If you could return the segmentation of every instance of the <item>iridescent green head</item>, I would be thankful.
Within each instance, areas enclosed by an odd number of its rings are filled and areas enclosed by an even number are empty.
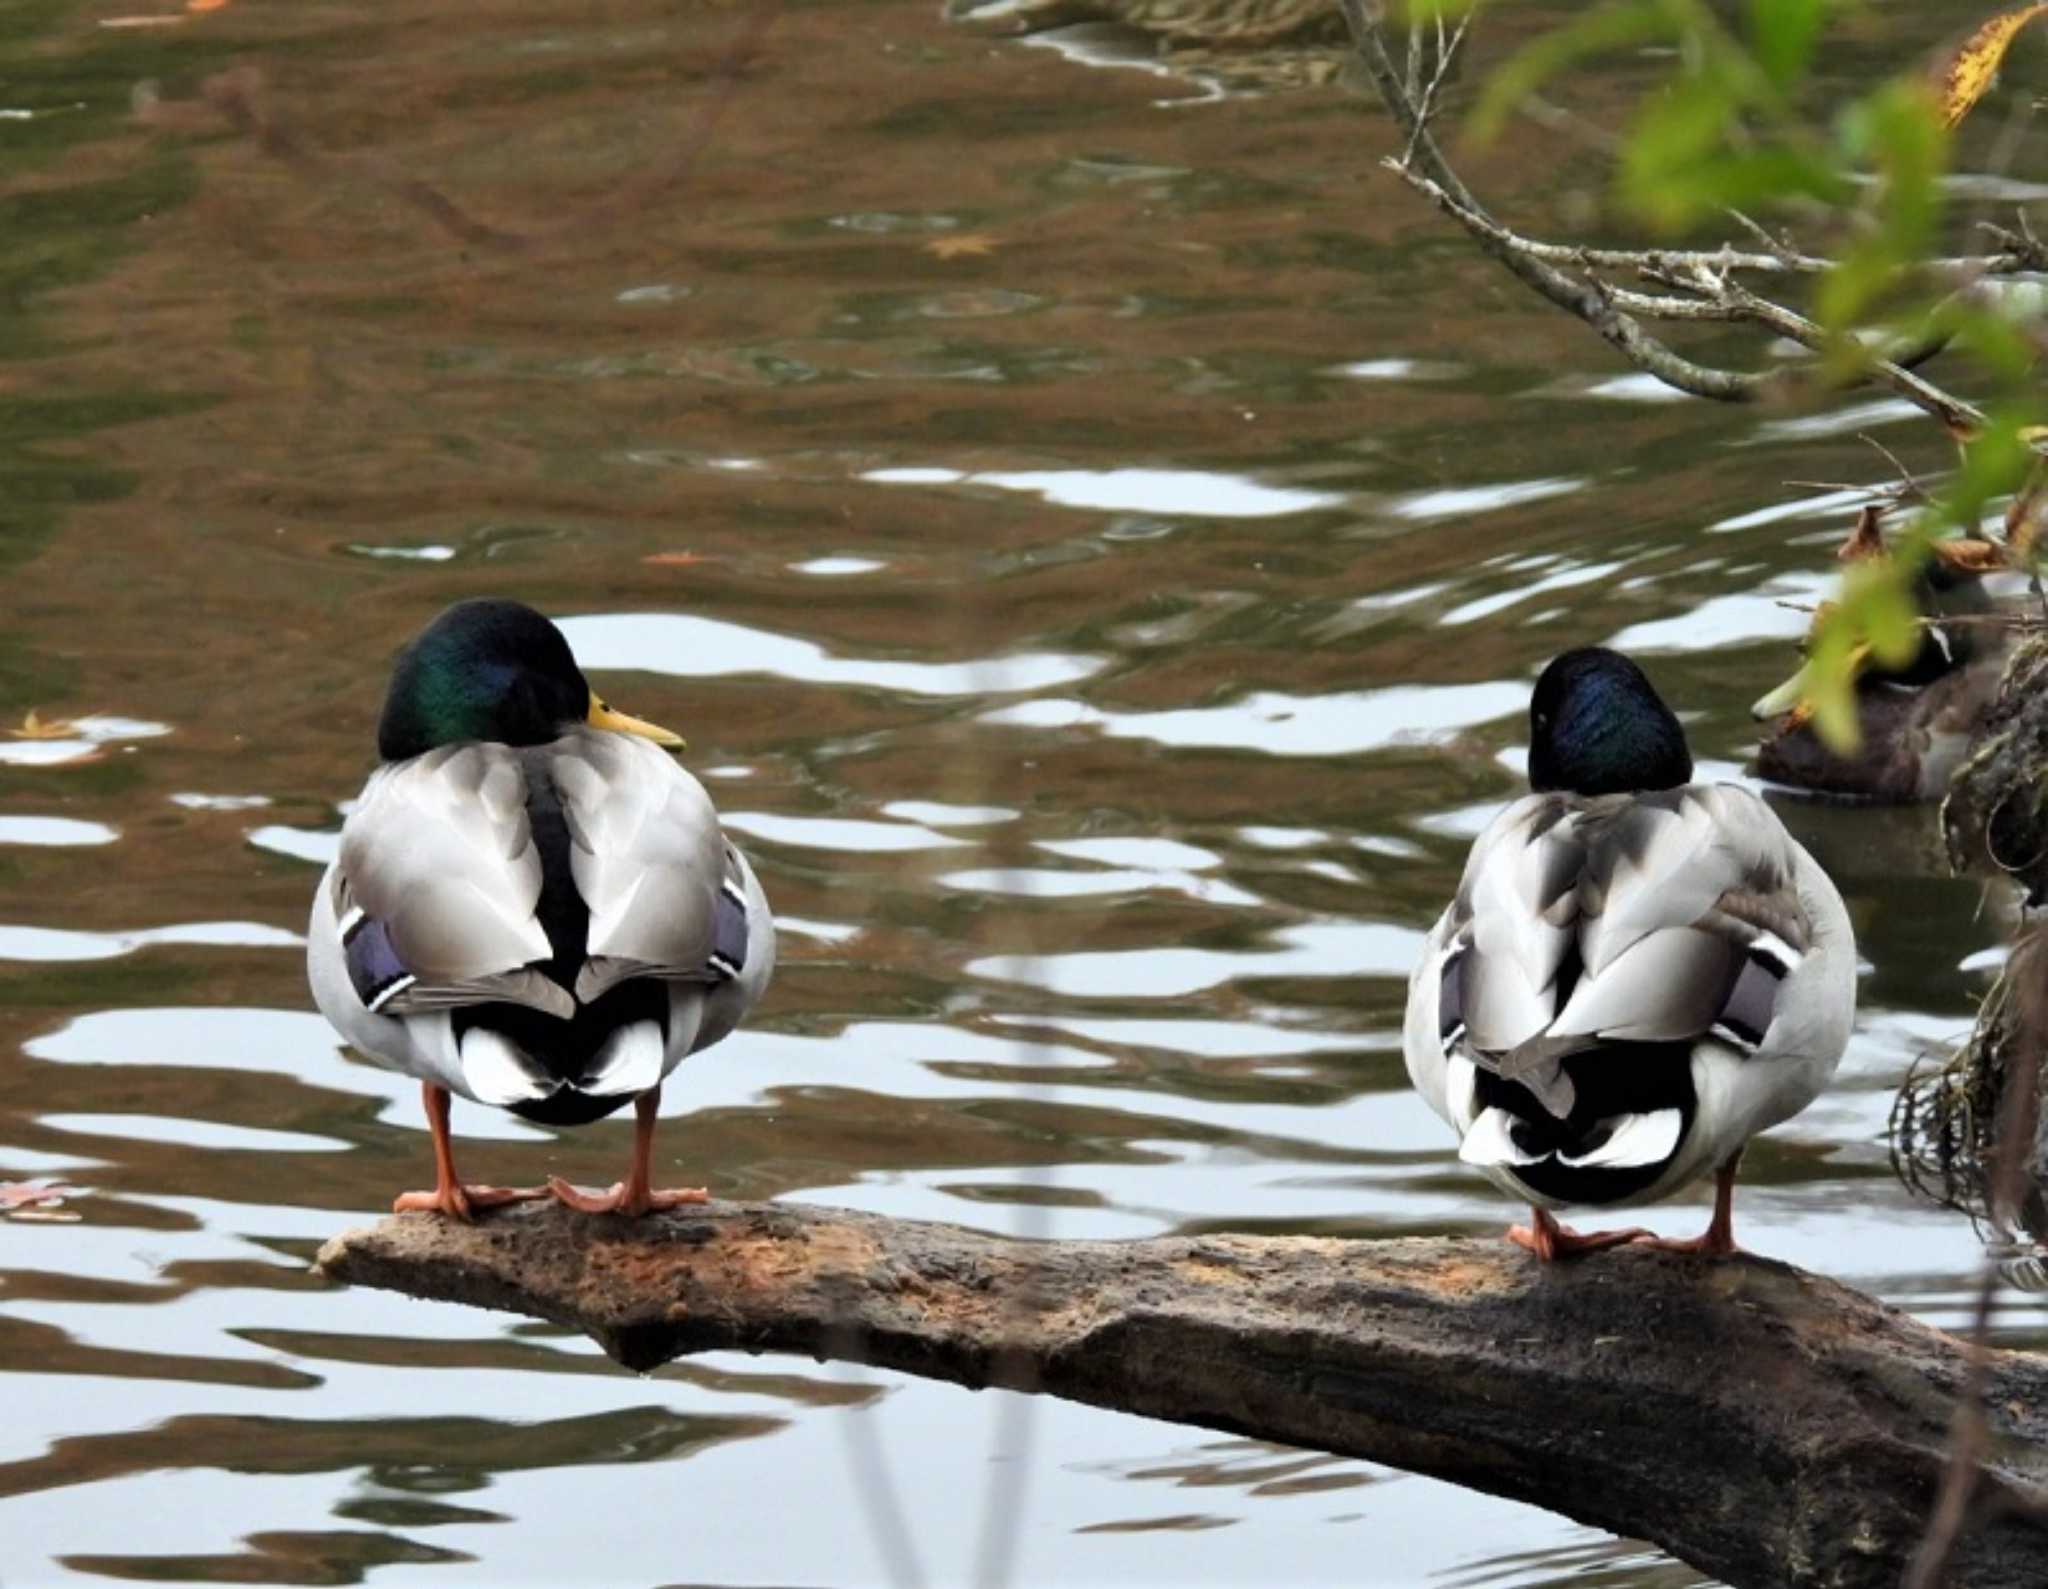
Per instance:
[[[591,689],[560,630],[541,614],[517,602],[479,598],[447,608],[401,651],[395,664],[378,729],[378,753],[387,762],[405,760],[442,745],[474,740],[526,747],[549,743],[580,724],[637,734],[674,749],[684,742],[667,730],[611,710]]]

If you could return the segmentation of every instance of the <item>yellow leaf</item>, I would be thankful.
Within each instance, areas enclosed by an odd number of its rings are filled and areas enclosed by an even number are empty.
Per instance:
[[[931,238],[922,245],[923,250],[941,260],[990,255],[999,245],[999,240],[986,234],[969,233]]]
[[[2031,20],[2048,13],[2048,0],[2042,0],[1999,14],[1980,26],[1945,64],[1937,79],[1944,125],[1952,128],[1959,124],[1990,87],[2014,38]]]
[[[42,719],[36,709],[31,709],[25,716],[20,726],[9,731],[12,737],[31,740],[52,740],[73,737],[77,731],[69,719]]]

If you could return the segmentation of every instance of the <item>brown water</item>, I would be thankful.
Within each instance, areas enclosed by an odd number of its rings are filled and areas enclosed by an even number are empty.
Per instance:
[[[1269,92],[1109,66],[1098,38],[1043,48],[945,22],[931,3],[300,6],[14,5],[0,54],[0,549],[8,582],[0,716],[79,719],[68,738],[0,740],[0,1176],[70,1180],[76,1221],[0,1221],[0,1581],[293,1582],[1692,1585],[1686,1568],[1550,1516],[1385,1470],[1067,1406],[781,1360],[712,1357],[635,1379],[553,1329],[321,1284],[309,1254],[428,1173],[414,1087],[343,1054],[309,1005],[297,936],[343,800],[360,784],[389,653],[449,599],[492,591],[544,606],[620,705],[677,727],[783,916],[784,965],[757,1020],[671,1087],[664,1169],[735,1196],[799,1198],[1040,1234],[1485,1232],[1509,1215],[1405,1086],[1396,1041],[1405,972],[1480,823],[1515,790],[1527,681],[1555,650],[1596,639],[1632,646],[1684,710],[1709,773],[1736,777],[1751,738],[1743,705],[1779,676],[1848,510],[1783,483],[1881,476],[1861,430],[1934,469],[1944,445],[1896,405],[1855,398],[1815,414],[1734,413],[1665,400],[1482,264],[1374,169],[1386,124],[1336,86]],[[1856,1039],[1833,1092],[1750,1155],[1740,1209],[1747,1242],[1958,1325],[1979,1249],[1958,1219],[1912,1202],[1889,1175],[1882,1127],[1904,1068],[1964,1028],[2004,928],[1973,886],[1939,877],[1925,814],[1782,806],[1844,885],[1870,965]],[[627,1151],[620,1121],[556,1135],[469,1107],[456,1120],[475,1176],[610,1181]],[[1586,223],[1593,167],[1544,135],[1469,157],[1471,178],[1531,227]],[[1866,7],[1836,67],[1866,82],[1983,9]],[[1610,123],[1633,66],[1574,91]],[[1651,1221],[1687,1233],[1705,1218],[1697,1196]],[[2038,1340],[2042,1312],[2014,1305],[2006,1333]]]

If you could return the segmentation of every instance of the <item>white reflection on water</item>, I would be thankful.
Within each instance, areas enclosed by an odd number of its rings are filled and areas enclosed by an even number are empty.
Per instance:
[[[117,829],[102,823],[75,819],[31,816],[0,816],[0,843],[42,846],[95,846],[113,842],[120,836]]]
[[[946,468],[899,467],[867,471],[858,478],[880,484],[983,486],[1037,494],[1055,505],[1122,512],[1138,511],[1207,518],[1264,518],[1338,506],[1347,500],[1343,494],[1301,488],[1268,486],[1243,476],[1204,471],[1137,468],[1099,470],[995,471],[970,473]]]
[[[1691,401],[1689,395],[1646,373],[1631,373],[1592,380],[1575,388],[1579,395],[1596,398],[1654,404]]]
[[[721,822],[726,830],[774,843],[796,847],[872,853],[892,853],[968,846],[969,842],[911,824],[839,818],[811,818],[759,812],[721,813]]]
[[[1755,442],[1796,441],[1851,434],[1861,429],[1918,417],[1922,410],[1901,398],[1884,398],[1851,405],[1826,413],[1762,422],[1751,434]]]
[[[1795,640],[1806,633],[1813,619],[1810,609],[1834,585],[1835,575],[1828,569],[1789,571],[1775,577],[1757,591],[1713,597],[1666,618],[1630,625],[1604,643],[1630,653],[1690,653],[1770,639]],[[1679,594],[1675,589],[1670,594],[1675,601]]]
[[[1411,685],[1319,696],[1260,692],[1228,705],[1149,712],[1104,710],[1073,699],[1035,700],[987,712],[982,722],[1042,729],[1097,728],[1111,737],[1148,739],[1170,746],[1245,749],[1276,755],[1325,756],[1355,754],[1428,739],[1510,715],[1526,707],[1527,687],[1519,682],[1499,681],[1465,685]]]
[[[168,797],[171,803],[187,809],[230,811],[262,808],[272,804],[270,797],[262,795],[227,795],[196,792],[177,792]]]
[[[896,800],[881,807],[883,815],[932,827],[973,827],[993,825],[1016,819],[1020,813],[1013,808],[994,806],[966,806],[919,800]]]
[[[1566,562],[1564,566],[1532,582],[1517,582],[1511,588],[1468,601],[1442,614],[1437,622],[1444,626],[1456,626],[1470,623],[1545,593],[1594,582],[1610,576],[1626,565],[1626,559],[1610,562],[1589,564]]]
[[[1453,363],[1398,357],[1382,357],[1333,366],[1326,373],[1340,377],[1364,381],[1438,380],[1455,379],[1465,373],[1465,367]]]
[[[0,925],[0,960],[47,962],[77,962],[116,958],[150,946],[167,944],[246,947],[303,947],[303,936],[262,923],[228,921],[184,924],[116,933],[104,933],[14,925]]]
[[[1405,977],[1421,953],[1424,934],[1408,928],[1368,921],[1331,921],[1295,925],[1271,934],[1281,948],[1245,951],[1169,948],[1089,952],[1064,955],[984,957],[967,964],[968,973],[995,981],[1027,984],[1074,997],[1166,998],[1182,996],[1245,978],[1360,976]]]
[[[1063,1031],[1093,1042],[1220,1058],[1235,1058],[1392,1048],[1397,1040],[1393,1033],[1325,1033],[1243,1021],[1003,1015],[993,1018],[1000,1023]]]
[[[341,839],[340,831],[303,829],[280,824],[272,824],[250,831],[246,837],[251,845],[283,856],[325,866],[339,857]]]
[[[64,737],[0,739],[0,764],[23,766],[54,766],[89,757],[106,745],[117,742],[159,737],[173,732],[169,724],[102,714],[94,714],[51,725],[65,729]]]
[[[884,561],[854,556],[825,556],[789,564],[791,571],[818,577],[849,577],[880,571],[888,566]]]
[[[347,1151],[353,1145],[345,1140],[307,1133],[261,1129],[187,1117],[121,1114],[50,1114],[37,1117],[39,1126],[63,1133],[114,1138],[215,1150],[257,1152],[302,1152]]]
[[[633,670],[700,678],[762,673],[814,684],[873,688],[920,696],[963,696],[1025,692],[1070,683],[1094,674],[1105,665],[1101,657],[1050,653],[1021,653],[963,662],[926,663],[832,656],[816,642],[695,615],[653,613],[589,615],[556,620],[584,668]]]
[[[58,1064],[184,1066],[265,1074],[386,1101],[379,1118],[408,1129],[425,1130],[417,1080],[345,1057],[338,1038],[320,1015],[294,1011],[226,1006],[133,1008],[99,1011],[80,1016],[22,1045],[25,1055]],[[518,1140],[544,1139],[548,1134],[494,1108],[458,1108],[456,1130],[462,1136]]]
[[[1705,527],[1712,532],[1733,532],[1795,519],[1833,517],[1872,499],[1869,491],[1853,488],[1778,502],[1718,520]]]
[[[1331,835],[1321,830],[1313,829],[1254,825],[1237,828],[1236,836],[1243,842],[1261,849],[1284,851],[1311,848],[1332,842]]]
[[[1590,483],[1586,478],[1562,477],[1433,490],[1395,499],[1388,504],[1388,511],[1398,518],[1414,521],[1427,521],[1501,510],[1580,491]]]
[[[1258,896],[1218,879],[1198,877],[1188,872],[1163,869],[1056,870],[1009,867],[963,871],[941,875],[936,881],[946,886],[971,892],[1034,898],[1068,898],[1161,890],[1180,893],[1204,903],[1233,906],[1256,906],[1263,903]]]
[[[1193,875],[1222,865],[1221,857],[1208,850],[1174,840],[1142,837],[1104,837],[1087,839],[1040,841],[1035,847],[1064,858],[1099,863],[1099,870],[1057,870],[1014,866],[949,873],[937,879],[946,886],[989,894],[1044,898],[1060,898],[1167,890],[1210,904],[1256,907],[1264,902],[1257,895],[1219,879]]]
[[[1035,847],[1060,856],[1140,869],[1205,870],[1221,864],[1221,857],[1208,850],[1173,840],[1143,837],[1103,837],[1086,839],[1040,841]]]

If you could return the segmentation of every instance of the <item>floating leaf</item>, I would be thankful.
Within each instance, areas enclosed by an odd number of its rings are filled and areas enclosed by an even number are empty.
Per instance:
[[[47,1181],[0,1181],[0,1212],[12,1213],[18,1210],[60,1205],[71,1190],[61,1182]]]
[[[990,255],[1000,244],[997,238],[983,233],[963,233],[932,238],[921,245],[923,250],[941,260],[969,257],[982,257]]]
[[[51,740],[75,737],[78,732],[72,720],[59,718],[44,720],[33,707],[27,713],[18,728],[9,730],[11,737],[33,740]]]
[[[2013,39],[2031,20],[2048,13],[2048,0],[2043,0],[1996,15],[1973,32],[1937,74],[1937,85],[1945,125],[1952,128],[1959,124],[1992,85]]]

